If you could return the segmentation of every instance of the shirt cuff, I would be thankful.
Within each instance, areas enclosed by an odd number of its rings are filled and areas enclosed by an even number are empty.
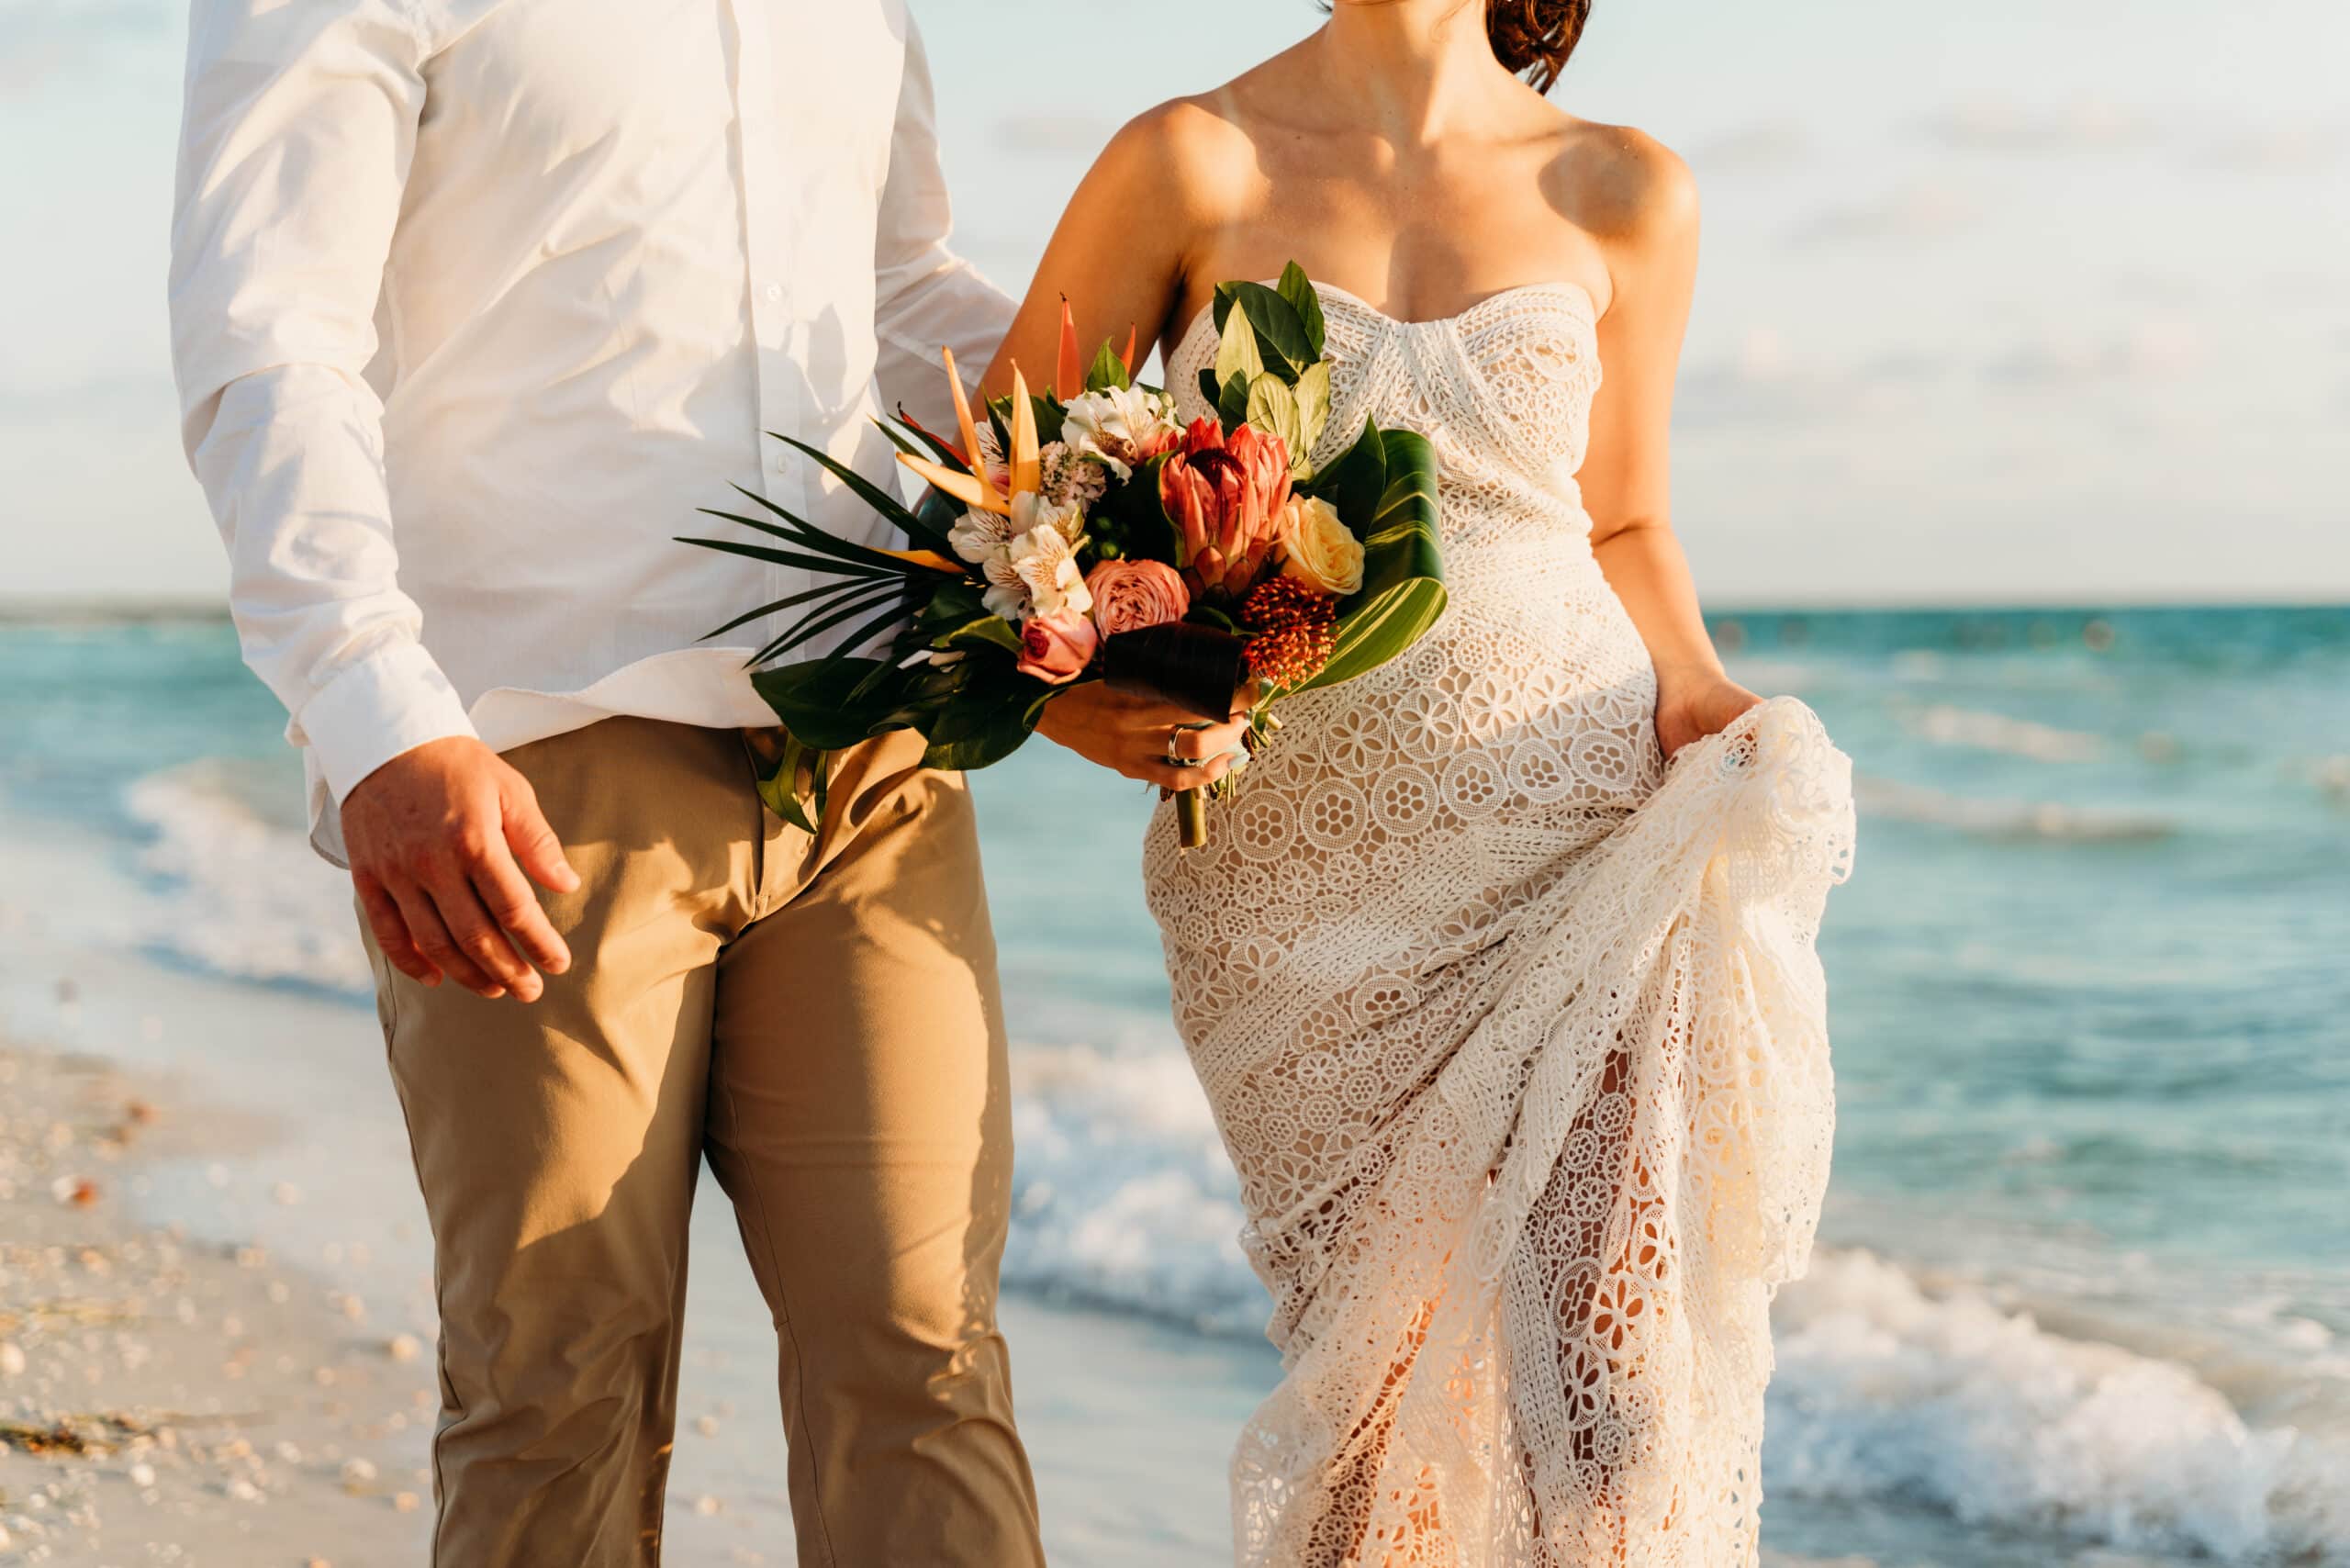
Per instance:
[[[310,747],[338,806],[360,782],[394,757],[435,739],[476,735],[464,702],[431,655],[418,643],[407,640],[386,646],[343,669],[307,701],[294,721],[298,739]]]

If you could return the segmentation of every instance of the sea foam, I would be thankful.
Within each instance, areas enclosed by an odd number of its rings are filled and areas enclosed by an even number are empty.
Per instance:
[[[335,991],[366,995],[374,984],[358,935],[350,879],[317,856],[297,826],[271,815],[253,781],[234,769],[201,761],[150,776],[130,786],[126,801],[130,816],[153,834],[139,863],[161,883],[140,912],[140,936],[147,945],[215,972],[241,980],[304,984]]]
[[[1966,1284],[1928,1291],[1897,1266],[1867,1251],[1845,1250],[1820,1253],[1808,1277],[1782,1293],[1774,1316],[1778,1368],[1771,1390],[1764,1472],[1767,1491],[1823,1498],[1897,1497],[1946,1510],[1965,1523],[2051,1532],[2111,1547],[2206,1554],[2233,1564],[2350,1561],[2350,1449],[2335,1435],[2250,1424],[2194,1367],[2103,1342],[2061,1337]]]
[[[2135,808],[2074,805],[2060,802],[1973,798],[1885,778],[1863,777],[1855,780],[1856,801],[1864,815],[1948,829],[1994,841],[2046,841],[2055,843],[2135,843],[2165,839],[2178,832],[2178,822],[2165,813]]]

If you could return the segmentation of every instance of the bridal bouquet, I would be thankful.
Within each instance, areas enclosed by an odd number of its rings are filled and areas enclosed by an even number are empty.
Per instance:
[[[889,730],[913,727],[927,740],[926,766],[968,770],[1002,760],[1029,737],[1046,702],[1084,679],[1154,692],[1210,722],[1225,720],[1248,693],[1252,751],[1279,726],[1270,711],[1281,698],[1364,674],[1412,646],[1444,610],[1433,454],[1424,437],[1370,424],[1345,452],[1317,471],[1309,462],[1330,412],[1330,375],[1318,297],[1294,263],[1275,286],[1229,282],[1214,292],[1219,352],[1201,387],[1216,414],[1182,426],[1167,392],[1135,383],[1133,335],[1122,355],[1108,343],[1082,368],[1067,305],[1051,396],[1035,396],[1016,369],[1011,392],[973,415],[949,353],[945,357],[959,428],[951,441],[904,415],[881,427],[930,493],[912,508],[815,448],[778,436],[837,477],[901,534],[906,548],[881,548],[836,536],[744,489],[767,517],[702,510],[774,539],[683,541],[819,574],[820,585],[745,612],[712,636],[783,610],[800,612],[784,633],[751,657],[755,682],[789,737],[765,796],[780,814],[812,833],[822,812],[828,755]],[[1191,790],[1178,800],[1182,844],[1205,842],[1203,802]],[[832,632],[837,651],[791,663],[774,662]],[[882,656],[856,652],[889,634]]]

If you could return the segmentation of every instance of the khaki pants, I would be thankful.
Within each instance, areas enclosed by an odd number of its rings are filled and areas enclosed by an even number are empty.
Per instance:
[[[513,751],[584,885],[546,903],[575,959],[531,1006],[417,984],[374,958],[382,1015],[435,1241],[442,1409],[435,1441],[435,1568],[609,1568],[657,1562],[675,1409],[689,1207],[705,1155],[728,1195],[776,1326],[799,1562],[810,1568],[1017,1568],[1041,1562],[1033,1482],[1013,1426],[1007,1357],[993,1317],[1011,1174],[1006,1052],[970,801],[960,777],[918,770],[919,740],[888,735],[839,759],[821,834],[812,840],[761,806],[744,734],[617,718]]]

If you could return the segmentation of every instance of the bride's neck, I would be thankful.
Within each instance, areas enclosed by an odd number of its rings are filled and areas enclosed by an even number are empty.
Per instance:
[[[1430,140],[1490,95],[1497,76],[1507,75],[1493,53],[1486,31],[1483,0],[1337,0],[1320,38],[1328,80],[1344,87],[1393,140],[1418,142]]]

